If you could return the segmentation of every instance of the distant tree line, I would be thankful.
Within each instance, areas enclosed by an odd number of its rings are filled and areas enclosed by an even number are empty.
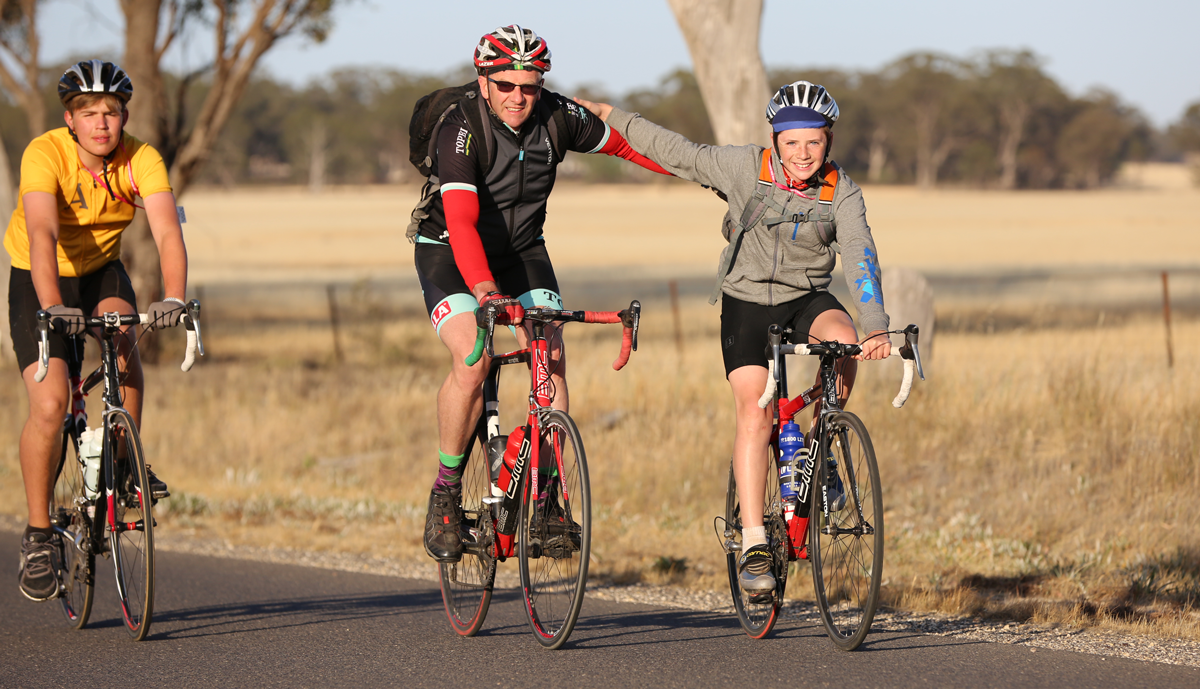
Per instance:
[[[1189,107],[1182,118],[1164,131],[1156,130],[1136,108],[1111,92],[1099,89],[1074,98],[1043,71],[1041,59],[1026,51],[992,51],[967,60],[926,52],[907,55],[877,71],[784,68],[769,70],[771,88],[802,78],[825,85],[836,98],[843,113],[834,130],[833,157],[857,179],[865,182],[1005,188],[1086,188],[1107,184],[1124,161],[1179,160],[1190,154],[1200,156],[1200,100]],[[465,83],[474,77],[469,69],[441,76],[412,74],[385,68],[340,69],[299,88],[259,74],[252,79],[195,182],[214,184],[361,184],[415,181],[418,175],[408,162],[407,124],[414,104],[422,95],[440,87]],[[713,143],[713,132],[693,73],[683,69],[666,75],[657,86],[617,96],[594,86],[557,91],[612,101],[701,143]],[[598,181],[645,179],[635,167],[603,156],[571,156],[562,176]],[[0,129],[14,173],[31,132],[22,110],[7,93],[0,101]],[[195,117],[211,83],[203,79],[180,80],[167,74],[165,90],[182,95],[171,114],[185,128]],[[45,92],[47,127],[61,126],[61,109],[52,88]],[[54,85],[65,64],[46,68],[42,83]]]

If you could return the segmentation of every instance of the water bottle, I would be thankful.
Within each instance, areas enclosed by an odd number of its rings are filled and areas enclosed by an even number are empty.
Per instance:
[[[780,452],[778,463],[781,497],[785,513],[785,518],[790,521],[797,503],[796,472],[800,470],[797,454],[803,449],[803,434],[798,425],[793,420],[782,425],[779,434],[779,448]]]
[[[88,427],[80,434],[79,443],[79,452],[84,461],[84,481],[85,497],[89,500],[94,500],[99,492],[99,476],[103,436],[103,429],[92,429]]]
[[[530,456],[531,445],[529,437],[530,426],[522,426],[513,431],[508,437],[499,476],[500,499],[496,506],[496,532],[503,535],[512,535],[517,527],[520,502],[518,493],[524,473],[527,469]]]
[[[491,484],[491,496],[495,498],[502,496],[504,492],[499,486],[502,471],[507,468],[504,464],[504,457],[508,440],[508,435],[498,435],[487,441],[487,455]]]

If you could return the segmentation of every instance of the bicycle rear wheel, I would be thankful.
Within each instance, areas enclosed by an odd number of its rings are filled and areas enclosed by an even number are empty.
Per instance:
[[[827,432],[818,450],[819,461],[816,485],[822,488],[813,501],[810,523],[809,549],[818,608],[827,632],[835,646],[843,650],[853,650],[861,644],[869,631],[877,607],[882,576],[884,546],[883,501],[877,463],[871,440],[861,420],[849,412],[838,412],[827,418]],[[840,479],[847,498],[842,509],[831,512],[825,510],[825,491],[833,475]]]
[[[566,413],[556,410],[546,415],[541,427],[538,475],[529,477],[519,520],[519,556],[521,584],[528,618],[538,641],[547,648],[558,649],[564,644],[575,626],[584,599],[590,552],[591,523],[590,514],[590,484],[583,445],[576,425]]]
[[[789,542],[782,510],[778,479],[772,448],[771,465],[768,469],[766,485],[764,492],[764,524],[767,534],[769,548],[773,554],[773,574],[776,580],[776,588],[772,592],[752,595],[745,592],[739,584],[738,564],[742,545],[742,527],[740,504],[732,462],[730,467],[726,500],[725,520],[728,528],[734,535],[732,541],[736,548],[733,552],[727,552],[727,567],[731,594],[740,623],[747,635],[755,639],[767,638],[775,626],[785,593],[789,559]]]
[[[90,552],[92,523],[86,511],[82,463],[77,438],[70,428],[75,419],[69,415],[64,424],[61,454],[57,469],[49,517],[59,539],[59,560],[60,602],[69,626],[74,629],[82,629],[90,616],[94,587],[94,553]]]
[[[463,517],[460,530],[463,546],[462,559],[456,563],[439,563],[441,590],[447,616],[454,631],[463,636],[474,636],[483,625],[491,600],[496,569],[495,542],[491,508],[482,499],[490,494],[490,480],[486,444],[486,430],[481,419],[467,449],[467,457],[462,480],[462,497]]]
[[[115,411],[107,416],[104,455],[112,479],[110,541],[118,590],[127,630],[136,642],[145,639],[152,619],[154,579],[153,527],[153,502],[147,490],[144,494],[141,488],[149,485],[143,450],[135,425],[126,411]]]

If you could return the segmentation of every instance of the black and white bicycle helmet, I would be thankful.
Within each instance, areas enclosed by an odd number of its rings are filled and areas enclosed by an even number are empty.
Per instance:
[[[514,24],[498,28],[492,32],[483,36],[474,53],[474,64],[481,75],[508,70],[534,70],[544,73],[551,70],[551,53],[545,41],[534,32]]]
[[[58,86],[59,99],[65,107],[72,98],[78,95],[88,93],[108,93],[116,96],[127,104],[133,92],[132,82],[124,71],[114,63],[95,59],[82,61],[68,68],[61,77]]]
[[[769,102],[766,111],[766,118],[769,122],[773,123],[777,113],[785,107],[800,107],[812,110],[819,114],[825,119],[826,125],[832,127],[839,117],[839,109],[836,102],[823,86],[803,80],[798,80],[779,89]]]

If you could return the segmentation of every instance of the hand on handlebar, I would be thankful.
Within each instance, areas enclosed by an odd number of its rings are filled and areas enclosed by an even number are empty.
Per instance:
[[[495,323],[499,325],[516,325],[521,323],[524,317],[524,309],[519,300],[509,297],[498,292],[490,292],[479,301],[480,306],[477,318],[482,318],[490,307],[496,314]],[[487,327],[481,324],[480,327]]]
[[[53,330],[62,335],[80,335],[86,330],[85,317],[82,309],[58,305],[54,305],[45,310],[51,315],[50,324]]]
[[[891,342],[886,330],[876,330],[865,337],[857,343],[862,347],[862,352],[852,358],[859,361],[868,360],[880,360],[888,358],[891,353]]]
[[[148,308],[147,313],[148,320],[147,326],[154,330],[178,325],[186,314],[185,304],[175,300],[167,300],[152,303]]]

